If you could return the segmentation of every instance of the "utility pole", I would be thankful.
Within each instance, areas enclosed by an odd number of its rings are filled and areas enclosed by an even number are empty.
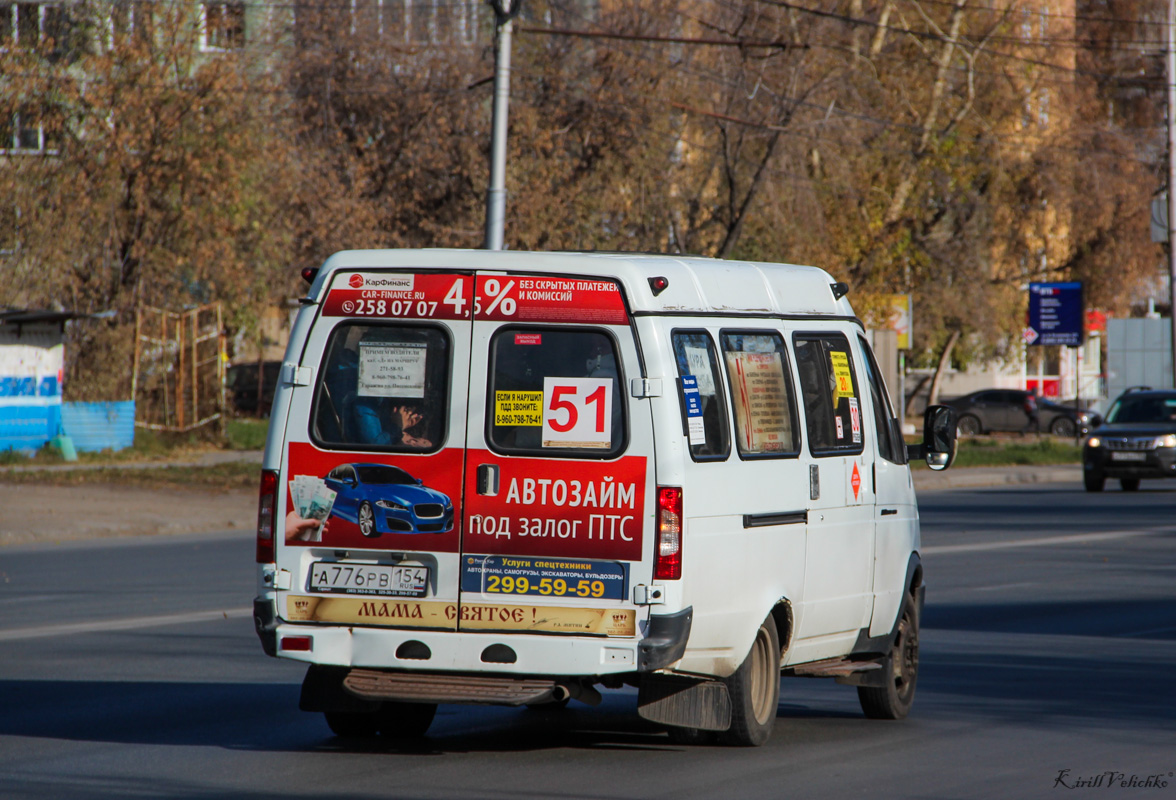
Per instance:
[[[499,250],[503,249],[506,190],[505,185],[510,77],[511,43],[513,19],[520,9],[522,0],[490,0],[496,19],[496,42],[490,178],[488,189],[484,249]]]
[[[1171,304],[1170,318],[1171,330],[1171,345],[1170,350],[1173,387],[1176,388],[1176,244],[1171,233],[1173,225],[1176,224],[1176,0],[1168,0],[1166,64],[1168,157],[1168,204],[1167,223],[1169,292]]]

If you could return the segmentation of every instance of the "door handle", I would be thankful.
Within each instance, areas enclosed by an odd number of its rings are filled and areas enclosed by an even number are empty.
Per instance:
[[[477,467],[476,476],[476,492],[480,495],[494,497],[499,493],[500,483],[499,465],[491,464],[481,464]]]

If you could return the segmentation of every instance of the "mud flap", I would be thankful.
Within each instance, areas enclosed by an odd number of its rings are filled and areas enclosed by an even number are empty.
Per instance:
[[[673,726],[703,730],[725,731],[730,727],[732,715],[731,699],[726,684],[720,681],[694,679],[681,676],[646,674],[641,677],[638,699],[638,712],[641,717],[652,722]]]

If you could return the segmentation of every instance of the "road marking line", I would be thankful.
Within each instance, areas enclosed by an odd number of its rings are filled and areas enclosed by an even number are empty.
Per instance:
[[[922,554],[948,554],[978,552],[1027,547],[1048,546],[1115,540],[1132,537],[1176,532],[1176,528],[1169,526],[1049,537],[999,542],[976,543],[972,544],[935,546],[921,548]]]
[[[0,641],[9,641],[100,632],[122,631],[135,629],[211,621],[219,619],[235,619],[252,616],[253,612],[252,608],[237,608],[235,609],[194,612],[190,613],[127,618],[81,623],[71,623],[30,628],[0,630]]]

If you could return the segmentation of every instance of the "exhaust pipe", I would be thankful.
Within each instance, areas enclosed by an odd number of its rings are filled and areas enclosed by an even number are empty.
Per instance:
[[[556,684],[552,691],[552,698],[557,702],[562,702],[569,699],[574,699],[591,706],[598,706],[602,701],[602,695],[592,686],[580,683],[570,683],[566,684]]]

